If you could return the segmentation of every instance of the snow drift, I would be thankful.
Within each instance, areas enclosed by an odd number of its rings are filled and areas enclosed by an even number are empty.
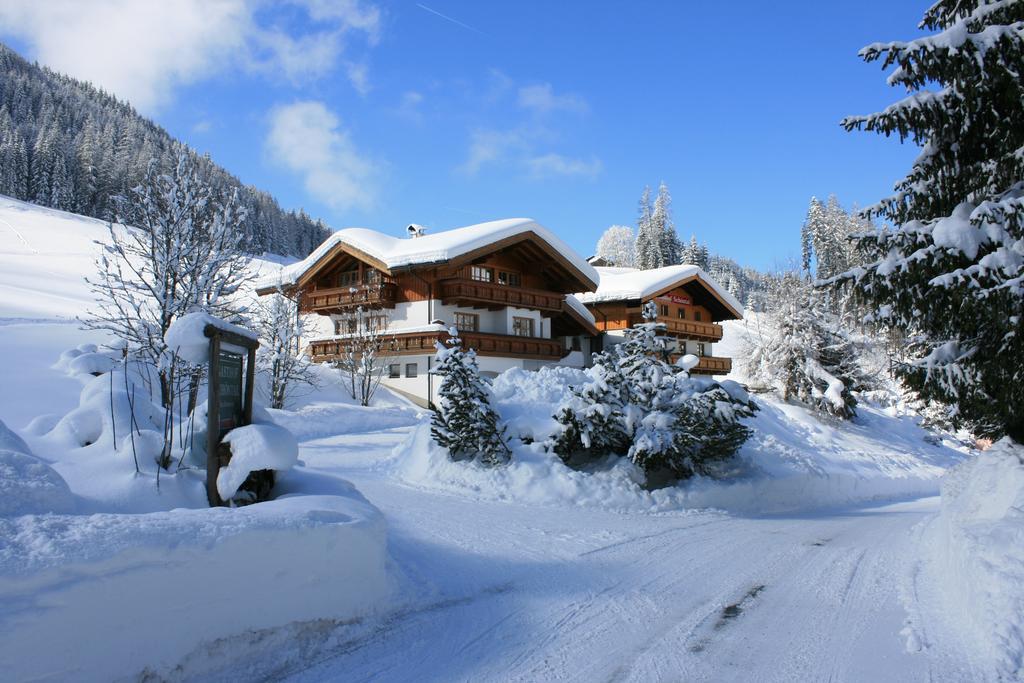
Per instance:
[[[939,552],[940,575],[945,582],[943,594],[951,603],[951,612],[965,616],[967,630],[986,660],[1006,679],[1018,679],[1024,675],[1024,448],[1005,439],[951,471],[942,488],[942,502],[938,525],[940,536],[932,546]]]
[[[252,630],[323,618],[346,620],[367,615],[384,602],[391,591],[386,573],[385,524],[380,512],[353,490],[346,496],[295,496],[238,509],[179,510],[142,515],[32,516],[0,519],[0,620],[0,657],[8,680],[111,680],[169,668],[206,642]]]

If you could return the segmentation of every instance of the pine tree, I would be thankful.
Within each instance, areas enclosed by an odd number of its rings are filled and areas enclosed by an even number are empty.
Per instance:
[[[651,192],[649,186],[644,188],[639,204],[639,213],[637,227],[637,234],[635,247],[636,253],[635,264],[637,268],[644,270],[658,267],[661,259],[660,249],[661,235],[654,227],[652,220]]]
[[[804,223],[801,230],[802,268],[809,277],[812,272],[811,267],[815,244],[825,229],[825,215],[824,208],[821,203],[816,197],[812,197]]]
[[[671,207],[671,196],[667,186],[663,181],[659,186],[658,192],[651,217],[652,233],[657,236],[658,248],[657,265],[652,267],[662,267],[680,263],[681,247],[672,216]]]
[[[473,350],[463,351],[457,330],[453,328],[445,344],[437,343],[436,366],[432,372],[440,377],[439,398],[432,417],[431,433],[435,442],[448,450],[450,457],[455,460],[474,459],[483,464],[493,466],[505,464],[511,459],[511,452],[506,442],[504,427],[499,425],[499,417],[490,404],[488,387],[480,375]]]
[[[623,413],[625,398],[625,380],[619,365],[618,345],[594,356],[594,365],[588,370],[592,380],[574,391],[568,399],[556,409],[555,418],[563,428],[556,439],[553,448],[567,464],[582,465],[613,454],[622,454],[628,450],[630,437],[623,422]]]
[[[846,275],[861,302],[878,310],[876,316],[915,340],[912,359],[898,367],[898,372],[923,400],[954,404],[959,420],[987,437],[1006,435],[1024,443],[1024,300],[1024,260],[1019,257],[1024,232],[1024,154],[1024,80],[1024,3],[969,0],[939,0],[926,12],[921,26],[937,33],[911,41],[873,44],[860,51],[866,62],[880,60],[884,68],[897,65],[888,82],[905,88],[912,94],[877,114],[845,118],[843,127],[897,135],[924,146],[907,177],[897,183],[894,194],[867,210],[868,215],[890,221],[896,228],[863,238],[858,246],[874,260]]]

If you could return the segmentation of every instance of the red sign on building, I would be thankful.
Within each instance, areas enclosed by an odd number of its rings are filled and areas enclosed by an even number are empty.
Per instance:
[[[658,297],[659,301],[681,305],[692,305],[692,298],[669,294]]]

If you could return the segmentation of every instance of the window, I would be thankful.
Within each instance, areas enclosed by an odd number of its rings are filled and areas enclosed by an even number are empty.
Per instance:
[[[418,363],[407,363],[406,366],[405,374],[407,378],[416,378],[418,373]]]
[[[351,287],[359,285],[359,275],[358,270],[352,270],[348,271],[345,271],[338,274],[338,287]]]
[[[697,349],[697,355],[702,357],[706,355],[705,343],[701,342],[696,343]]]
[[[377,269],[369,268],[364,271],[364,284],[371,285],[375,285],[381,283],[381,273]]]
[[[518,317],[513,317],[512,322],[513,322],[512,329],[513,335],[524,337],[534,337],[534,321],[532,318]]]
[[[571,339],[571,351],[581,351],[581,340],[579,336],[573,336]]]
[[[472,314],[456,312],[454,315],[455,328],[460,331],[465,331],[474,332],[478,331],[478,322],[479,318],[477,314]]]
[[[383,331],[387,328],[388,320],[387,316],[381,315],[376,316],[367,316],[364,321],[365,329],[372,332]]]
[[[485,282],[493,282],[494,278],[494,274],[492,269],[486,267],[473,265],[475,266],[471,266],[471,279],[476,281]]]
[[[677,315],[680,320],[685,320],[686,318],[686,312],[684,308],[679,308],[677,311]]]
[[[697,321],[702,321],[702,315],[701,311],[697,310],[695,311],[694,312],[694,319]]]
[[[661,304],[659,307],[659,315],[666,317],[669,315],[669,307],[665,304]]]
[[[350,318],[345,321],[348,334],[355,334],[358,330],[358,321],[354,318]]]
[[[500,271],[498,273],[498,284],[515,287],[519,287],[521,284],[521,277],[519,273]]]
[[[389,378],[400,378],[401,365],[396,363],[397,364],[389,364]]]

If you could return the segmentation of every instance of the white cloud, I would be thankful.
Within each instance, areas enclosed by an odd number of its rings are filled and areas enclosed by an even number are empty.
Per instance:
[[[567,157],[554,153],[549,153],[544,155],[528,158],[525,163],[532,177],[539,179],[554,176],[570,176],[593,177],[599,174],[603,168],[602,162],[597,157],[592,157],[588,160],[578,159]]]
[[[346,71],[349,79],[352,85],[360,95],[365,97],[370,88],[368,73],[368,66],[364,63],[348,62],[346,65]]]
[[[485,165],[502,160],[511,152],[526,146],[526,137],[523,131],[515,129],[506,131],[490,130],[476,130],[471,133],[470,147],[467,158],[459,170],[470,175],[475,175]]]
[[[33,58],[54,69],[90,81],[141,109],[152,112],[173,98],[174,89],[235,68],[282,75],[291,80],[321,76],[332,68],[343,50],[345,34],[358,30],[373,43],[380,32],[380,11],[374,6],[353,0],[294,0],[318,26],[296,37],[278,27],[264,27],[257,21],[257,11],[267,8],[261,0],[45,0],[4,0],[0,5],[0,31],[25,39]]]
[[[570,94],[556,95],[550,83],[543,83],[529,86],[520,87],[518,91],[518,103],[520,107],[539,113],[544,114],[554,111],[566,111],[580,113],[585,113],[589,108],[586,101],[580,95]]]
[[[338,210],[357,208],[368,209],[375,203],[378,169],[375,164],[358,153],[347,134],[340,126],[340,120],[320,101],[301,101],[292,104],[276,107],[270,114],[270,130],[266,144],[271,159],[293,172],[302,175],[305,188],[312,197]]]

